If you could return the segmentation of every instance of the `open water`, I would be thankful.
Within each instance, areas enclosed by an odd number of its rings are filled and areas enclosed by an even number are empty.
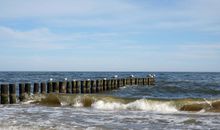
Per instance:
[[[45,130],[50,129],[74,129],[79,130],[83,129],[92,130],[98,129],[102,130],[116,129],[128,130],[157,129],[220,129],[220,73],[204,73],[182,72],[154,72],[156,75],[156,81],[154,86],[125,86],[113,91],[96,94],[87,94],[83,95],[69,94],[50,94],[45,96],[41,95],[31,98],[25,102],[11,105],[0,105],[0,129],[41,129]],[[0,72],[0,83],[11,82],[37,82],[46,81],[52,78],[55,80],[63,80],[64,78],[68,78],[68,80],[77,79],[93,79],[110,78],[115,75],[119,77],[129,77],[131,74],[137,77],[144,77],[153,72]]]

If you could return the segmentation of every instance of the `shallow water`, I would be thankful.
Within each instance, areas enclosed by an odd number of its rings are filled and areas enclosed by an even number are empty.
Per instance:
[[[126,86],[114,91],[99,94],[87,95],[56,95],[58,94],[47,95],[45,99],[37,101],[32,97],[36,101],[31,103],[29,101],[12,105],[0,105],[0,129],[90,129],[133,129],[137,130],[144,129],[219,129],[220,125],[219,101],[220,99],[220,73],[167,73],[157,72],[156,83],[154,86]],[[126,77],[132,74],[138,77],[142,77],[150,74],[146,72],[63,72],[0,72],[0,82],[42,81],[44,81],[50,78],[61,80],[66,77],[69,79],[96,79],[105,77],[109,78],[116,74],[120,77]]]

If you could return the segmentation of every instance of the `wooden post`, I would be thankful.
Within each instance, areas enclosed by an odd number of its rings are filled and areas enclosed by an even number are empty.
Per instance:
[[[142,85],[142,78],[138,78],[138,85]]]
[[[91,91],[90,92],[91,88],[91,81],[90,80],[86,80],[86,93],[90,93]]]
[[[46,83],[45,82],[41,82],[40,86],[41,88],[41,94],[46,94]]]
[[[107,90],[111,90],[111,80],[109,78],[107,81]]]
[[[148,85],[148,78],[144,78],[144,85]]]
[[[19,86],[19,97],[20,101],[24,101],[25,99],[25,84],[24,83],[20,83]]]
[[[76,81],[74,79],[72,82],[72,93],[76,93]]]
[[[103,91],[107,91],[107,79],[105,77],[103,80]]]
[[[114,84],[113,85],[114,89],[117,89],[117,79],[114,79]]]
[[[39,92],[39,83],[34,82],[36,83],[34,83],[33,94],[38,94]]]
[[[47,84],[47,93],[52,93],[53,90],[52,85],[52,81],[49,81]]]
[[[28,95],[30,95],[31,91],[31,83],[25,83],[25,93]]]
[[[99,93],[100,91],[100,80],[97,79],[96,82],[96,93]]]
[[[81,93],[86,93],[86,81],[82,80],[84,81],[81,81]]]
[[[8,104],[8,96],[9,98],[8,91],[8,84],[1,84],[1,104]]]
[[[126,79],[125,78],[121,79],[123,80],[123,86],[126,86]]]
[[[154,78],[150,78],[149,76],[148,81],[148,85],[154,85],[155,79]]]
[[[135,78],[131,77],[131,85],[135,85]]]
[[[120,88],[121,87],[120,80],[122,79],[117,79],[117,88]]]
[[[91,80],[91,93],[96,93],[96,81],[95,80]]]
[[[80,82],[81,83],[80,81],[76,81],[76,93],[80,93],[81,86]]]
[[[67,90],[66,93],[72,93],[72,82],[71,81],[67,81],[67,87],[66,85]]]
[[[103,92],[103,80],[102,79],[98,80],[100,81],[99,88],[100,92]]]
[[[142,78],[142,85],[145,85],[145,78]]]
[[[59,93],[66,93],[66,82],[64,81],[65,82],[60,81],[59,84]]]
[[[111,87],[110,85],[112,91],[114,88],[114,79],[111,79]]]
[[[138,85],[138,78],[135,78],[135,85]]]
[[[59,93],[59,82],[54,82],[52,84],[54,94],[55,93]]]
[[[16,84],[9,84],[9,100],[10,104],[12,104],[16,103]]]

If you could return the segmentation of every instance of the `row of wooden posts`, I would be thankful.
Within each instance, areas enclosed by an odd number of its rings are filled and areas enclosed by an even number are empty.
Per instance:
[[[26,95],[37,94],[58,93],[76,94],[83,93],[81,94],[88,93],[99,93],[101,92],[113,90],[123,86],[130,85],[150,85],[154,84],[154,78],[150,77],[145,77],[147,78],[131,78],[115,79],[117,78],[111,79],[105,79],[89,80],[85,80],[79,81],[81,80],[65,81],[52,81],[37,83],[38,82],[33,83],[33,88],[31,82],[29,83],[19,83],[19,93],[18,97],[19,101],[24,101],[26,96]],[[16,103],[17,99],[16,92],[16,85],[15,83],[11,84],[6,83],[8,84],[1,84],[1,104],[8,104],[8,103],[12,104]],[[31,87],[34,90],[31,92]]]

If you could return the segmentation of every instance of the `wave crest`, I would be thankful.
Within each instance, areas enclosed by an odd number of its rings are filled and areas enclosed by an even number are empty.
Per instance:
[[[92,104],[92,107],[96,109],[109,110],[140,110],[144,111],[161,112],[165,113],[168,112],[177,112],[178,110],[173,106],[169,103],[168,102],[164,103],[159,102],[155,101],[151,101],[146,99],[140,99],[138,100],[133,101],[135,102],[131,102],[126,104],[118,102],[106,102],[102,100],[96,101],[96,102]]]

